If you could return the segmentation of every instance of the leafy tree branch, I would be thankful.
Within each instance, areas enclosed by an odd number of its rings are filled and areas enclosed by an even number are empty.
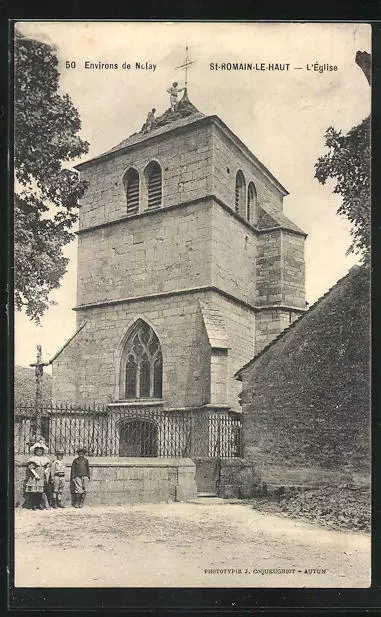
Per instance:
[[[15,34],[15,146],[14,150],[15,184],[16,189],[14,214],[15,220],[15,305],[18,310],[24,310],[29,317],[38,323],[44,312],[52,303],[49,297],[50,292],[59,287],[69,261],[63,256],[62,248],[73,239],[72,227],[78,219],[77,205],[86,188],[85,183],[80,181],[77,172],[62,166],[87,153],[89,144],[78,136],[81,126],[80,117],[69,96],[59,92],[58,60],[53,46]]]

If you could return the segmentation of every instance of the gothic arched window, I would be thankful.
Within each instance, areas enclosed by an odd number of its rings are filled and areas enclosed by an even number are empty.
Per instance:
[[[148,197],[147,204],[148,208],[152,208],[156,207],[161,206],[162,202],[162,171],[160,165],[155,161],[150,162],[144,172],[146,180]]]
[[[254,183],[251,181],[248,186],[247,205],[247,220],[255,224],[257,223],[257,195]]]
[[[245,203],[246,197],[245,192],[246,184],[244,176],[241,170],[239,170],[236,175],[235,192],[235,212],[241,214],[243,217],[245,213]]]
[[[159,341],[156,335],[150,326],[142,320],[139,320],[133,329],[126,342],[122,356],[121,398],[126,399],[158,398],[162,398],[162,355]]]
[[[139,174],[135,169],[131,168],[126,171],[123,178],[123,182],[125,190],[127,203],[127,213],[130,214],[137,213],[139,210]]]

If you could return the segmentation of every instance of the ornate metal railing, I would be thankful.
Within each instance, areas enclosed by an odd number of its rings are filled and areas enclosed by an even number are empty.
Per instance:
[[[68,404],[42,405],[37,410],[34,404],[19,404],[15,409],[14,436],[15,454],[27,454],[37,438],[44,440],[50,453],[61,447],[66,454],[74,454],[79,445],[86,446],[89,456],[174,457],[192,457],[232,458],[241,456],[241,420],[240,415],[230,411],[217,411],[206,408],[199,410],[166,411],[156,406],[125,406],[121,405],[101,406],[96,405],[90,406]]]

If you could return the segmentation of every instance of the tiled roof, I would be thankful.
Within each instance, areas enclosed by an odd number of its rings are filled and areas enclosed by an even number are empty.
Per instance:
[[[139,132],[134,133],[109,150],[101,154],[79,164],[75,167],[78,169],[90,162],[119,151],[127,147],[141,143],[156,136],[164,134],[174,129],[190,125],[206,117],[203,113],[199,112],[195,106],[190,102],[185,91],[176,111],[174,111],[170,108],[165,111],[162,115],[156,118],[155,128],[148,132],[144,132],[144,124]]]
[[[302,325],[306,327],[306,336],[308,336],[308,323],[321,312],[325,310],[325,304],[328,299],[335,301],[335,293],[336,299],[346,293],[352,284],[355,277],[361,276],[364,270],[364,266],[353,266],[347,274],[343,277],[311,306],[308,311],[303,313],[257,354],[246,364],[235,373],[235,378],[241,380],[242,374],[247,368],[251,366],[270,349],[274,347],[280,340],[290,336],[299,329]],[[334,306],[330,306],[330,311],[333,315],[335,312]],[[322,332],[321,344],[324,344],[323,334]],[[363,297],[357,300],[363,302]]]
[[[297,225],[281,212],[272,207],[271,205],[266,203],[260,205],[259,212],[258,229],[263,230],[275,227],[281,227],[284,229],[288,229],[302,235],[307,236],[307,234],[297,226]]]
[[[138,144],[154,136],[163,134],[173,129],[189,125],[206,116],[202,113],[197,111],[196,112],[185,117],[175,117],[173,121],[153,129],[151,132],[147,133],[138,132],[133,134],[105,153],[104,154],[115,152],[126,147]]]
[[[17,412],[20,405],[29,405],[33,406],[36,398],[36,378],[34,369],[28,367],[14,366],[14,402],[15,412]],[[52,385],[52,376],[44,371],[41,383],[41,401],[43,405],[51,403]],[[25,414],[28,410],[25,406]]]

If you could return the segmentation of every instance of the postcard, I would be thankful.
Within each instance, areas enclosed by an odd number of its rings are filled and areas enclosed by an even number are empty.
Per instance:
[[[368,588],[371,579],[370,498],[370,171],[371,27],[362,23],[18,21],[14,24],[14,179],[15,357],[14,424],[15,588]]]

